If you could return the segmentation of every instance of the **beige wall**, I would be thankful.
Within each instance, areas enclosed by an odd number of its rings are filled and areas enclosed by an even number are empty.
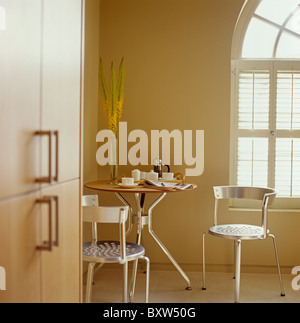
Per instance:
[[[98,129],[98,116],[99,112],[98,105],[99,98],[98,91],[98,71],[99,49],[99,27],[100,5],[99,0],[86,0],[85,13],[85,50],[84,95],[84,133],[83,162],[83,183],[94,180],[97,176],[97,164],[95,160],[95,152],[97,148],[96,142],[95,140]],[[89,224],[83,224],[83,241],[90,241],[91,237],[91,228]],[[84,188],[83,190],[83,194],[95,194],[95,192]],[[86,268],[86,263],[84,263],[84,271]]]
[[[171,194],[154,210],[153,227],[158,236],[162,240],[178,262],[186,269],[201,270],[202,256],[202,233],[212,224],[213,210],[213,185],[225,185],[229,183],[230,110],[230,95],[231,73],[230,68],[231,42],[235,24],[244,1],[238,0],[100,0],[100,52],[108,72],[111,60],[117,64],[125,56],[126,76],[124,110],[122,121],[128,121],[128,130],[143,129],[150,135],[150,130],[194,130],[205,130],[205,170],[201,177],[191,177],[187,180],[195,183],[199,186],[195,191]],[[277,213],[270,215],[270,228],[277,237],[281,261],[284,266],[300,265],[299,239],[300,220],[299,213]],[[275,265],[271,240],[247,242],[243,245],[243,264],[254,266],[261,264],[267,267]],[[211,270],[218,270],[233,262],[233,243],[208,236],[207,245],[207,260]],[[89,155],[89,169],[85,171],[85,178],[89,179],[94,176],[96,167],[99,179],[108,179],[109,169],[95,166],[95,119],[90,113],[88,119],[92,124],[86,124],[85,150]],[[152,268],[173,268],[145,229],[143,241],[152,263]],[[119,204],[117,198],[108,193],[102,193],[101,200],[102,205]],[[103,112],[99,109],[99,122],[96,132],[107,127]],[[222,209],[233,221],[237,221],[238,211],[231,211],[224,205]],[[131,167],[122,167],[118,174],[130,175]],[[88,81],[94,90],[96,79],[95,75]],[[172,171],[183,171],[185,167],[173,166]],[[92,56],[94,66],[97,46]],[[141,166],[140,169],[148,170],[152,167]],[[154,198],[149,196],[148,203]],[[96,101],[94,96],[93,109]],[[128,200],[133,201],[130,195]]]
[[[85,29],[85,62],[84,85],[84,143],[83,164],[84,162],[83,173],[84,181],[90,181],[94,179],[97,172],[97,165],[95,162],[95,151],[97,147],[95,139],[98,130],[98,115],[99,111],[98,106],[98,71],[99,49],[99,26],[100,4],[99,0],[86,0],[86,5],[85,12],[86,10]]]

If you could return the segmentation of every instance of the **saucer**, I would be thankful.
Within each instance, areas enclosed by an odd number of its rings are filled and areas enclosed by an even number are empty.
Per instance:
[[[118,186],[120,186],[122,188],[133,188],[138,186],[139,184],[138,183],[130,184],[125,184],[119,183]]]
[[[174,181],[178,180],[178,179],[174,177],[174,178],[171,179],[159,178],[159,181],[166,181],[166,182],[170,181]]]

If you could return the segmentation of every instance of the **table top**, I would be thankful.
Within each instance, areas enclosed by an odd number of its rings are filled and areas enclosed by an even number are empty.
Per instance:
[[[101,191],[117,192],[122,193],[170,193],[179,192],[190,191],[196,188],[198,186],[192,183],[193,187],[193,188],[182,190],[168,190],[154,189],[146,187],[142,186],[144,185],[139,185],[133,188],[124,188],[116,184],[112,184],[111,185],[109,181],[104,181],[98,180],[100,181],[95,181],[86,183],[83,185],[87,188],[93,189]]]

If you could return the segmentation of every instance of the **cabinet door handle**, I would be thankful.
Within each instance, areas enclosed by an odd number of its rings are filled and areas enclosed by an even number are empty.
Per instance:
[[[41,204],[48,204],[48,239],[47,241],[43,241],[43,244],[36,247],[37,250],[46,251],[52,251],[52,244],[53,246],[52,239],[52,198],[50,197],[44,197],[36,200],[36,203]]]
[[[37,250],[46,251],[52,251],[53,246],[59,246],[59,213],[58,196],[46,196],[44,197],[36,200],[36,203],[41,204],[47,204],[48,206],[48,240],[44,241],[43,240],[43,244],[36,247]],[[55,227],[56,239],[55,241],[52,240],[53,230],[53,200],[55,203],[56,225]]]
[[[59,162],[59,134],[58,130],[54,130],[56,131],[53,131],[53,133],[56,139],[56,146],[55,163],[55,167],[56,171],[55,175],[53,179],[54,179],[54,181],[58,182],[58,178]]]
[[[55,239],[57,239],[53,242],[54,246],[59,247],[59,200],[58,196],[52,196],[52,197],[55,202],[55,212],[56,216],[55,233]]]
[[[48,176],[39,178],[36,179],[36,182],[41,183],[49,183],[51,184],[53,180],[58,182],[58,141],[59,143],[58,131],[53,131],[47,130],[49,131],[37,131],[36,130],[35,135],[42,136],[48,136]],[[56,156],[55,161],[56,173],[54,177],[52,177],[52,135],[54,135],[56,139]]]

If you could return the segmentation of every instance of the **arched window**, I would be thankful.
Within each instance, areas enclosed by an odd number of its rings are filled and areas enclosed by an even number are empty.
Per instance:
[[[244,6],[238,21],[233,39],[232,54],[232,102],[231,135],[231,159],[230,178],[232,184],[238,185],[275,187],[278,191],[277,206],[287,208],[300,208],[300,0],[248,0]]]

